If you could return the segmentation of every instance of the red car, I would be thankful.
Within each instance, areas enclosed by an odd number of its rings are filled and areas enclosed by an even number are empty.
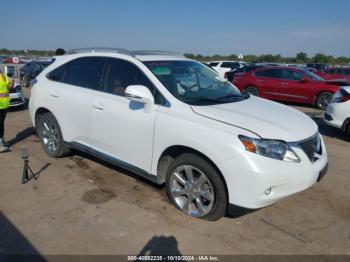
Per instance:
[[[233,84],[240,89],[242,93],[254,95],[273,100],[295,102],[314,105],[318,108],[323,109],[328,105],[333,95],[338,89],[340,85],[345,85],[344,81],[331,80],[327,81],[306,69],[302,69],[290,67],[266,67],[242,74],[237,74],[233,80]]]
[[[316,73],[320,76],[325,79],[350,79],[350,68],[348,67],[336,67],[332,68],[330,68],[326,69],[324,72]]]

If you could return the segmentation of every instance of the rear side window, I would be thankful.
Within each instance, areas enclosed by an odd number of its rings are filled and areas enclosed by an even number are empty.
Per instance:
[[[255,72],[255,75],[261,77],[279,78],[282,78],[282,73],[280,69],[265,69],[267,70],[263,70]]]
[[[47,77],[51,80],[73,85],[82,87],[86,88],[99,90],[100,86],[103,68],[105,62],[105,58],[101,57],[82,57],[69,62],[59,67],[48,74]]]
[[[229,68],[233,69],[238,68],[240,67],[239,63],[229,62],[223,62],[220,67],[225,68]]]
[[[218,66],[216,65],[220,64],[217,62],[212,62],[208,64],[212,67]]]
[[[298,81],[302,80],[304,76],[300,73],[293,70],[290,70],[286,69],[284,70],[283,71],[283,78],[287,80],[291,80]]]

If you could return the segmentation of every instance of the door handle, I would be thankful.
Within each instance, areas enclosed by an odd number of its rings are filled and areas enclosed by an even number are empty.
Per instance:
[[[284,86],[288,85],[288,83],[283,82],[280,84]]]
[[[263,80],[259,79],[256,80],[259,82],[263,82]]]
[[[94,103],[92,107],[97,110],[102,111],[104,110],[103,104],[99,103],[96,103],[95,105]]]

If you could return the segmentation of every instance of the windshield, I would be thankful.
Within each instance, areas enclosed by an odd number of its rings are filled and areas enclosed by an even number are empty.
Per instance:
[[[316,74],[306,69],[304,69],[303,72],[309,77],[313,80],[318,81],[324,81],[326,80]]]
[[[247,96],[243,96],[230,82],[220,77],[216,72],[200,63],[193,61],[148,61],[144,63],[162,83],[176,98],[188,104],[195,105],[205,105],[240,101],[247,98]]]

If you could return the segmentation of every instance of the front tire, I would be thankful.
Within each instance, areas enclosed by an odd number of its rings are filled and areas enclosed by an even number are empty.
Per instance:
[[[243,88],[245,89],[241,92],[245,95],[253,95],[259,97],[260,95],[259,91],[256,87],[252,86],[247,86],[249,87]]]
[[[322,92],[317,96],[315,106],[319,109],[325,109],[328,105],[330,102],[332,98],[333,94],[329,92]]]
[[[207,161],[197,155],[189,153],[185,153],[176,158],[170,165],[167,172],[166,181],[166,191],[170,201],[175,207],[188,215],[199,218],[212,221],[218,220],[225,215],[227,206],[227,199],[228,199],[224,182],[217,170]]]
[[[48,155],[55,158],[64,157],[70,153],[70,149],[66,145],[63,139],[60,127],[55,117],[50,113],[44,113],[44,114],[37,116],[36,123],[36,130],[40,140],[43,148]]]

